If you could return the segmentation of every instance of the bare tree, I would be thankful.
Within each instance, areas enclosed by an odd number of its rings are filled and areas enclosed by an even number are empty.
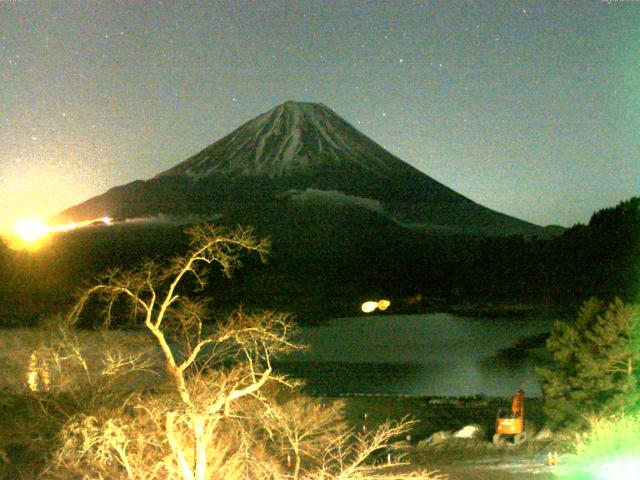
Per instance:
[[[226,276],[240,265],[239,257],[242,251],[254,252],[264,259],[269,247],[268,242],[255,240],[251,230],[240,228],[231,232],[206,225],[199,225],[189,230],[191,250],[163,267],[155,262],[146,262],[134,269],[111,271],[82,293],[69,318],[71,324],[77,323],[90,300],[96,298],[104,305],[105,325],[109,325],[117,302],[125,298],[134,315],[139,315],[158,347],[168,378],[168,389],[161,385],[151,394],[140,393],[134,408],[120,409],[118,417],[101,414],[76,416],[68,422],[61,436],[63,441],[49,476],[63,479],[69,472],[94,478],[209,480],[213,478],[222,479],[359,479],[366,474],[379,472],[379,466],[365,464],[371,453],[378,450],[404,427],[385,427],[371,436],[360,436],[338,427],[340,418],[337,408],[322,410],[316,405],[300,400],[279,406],[268,386],[293,387],[295,383],[274,373],[271,359],[299,347],[289,340],[295,326],[289,316],[275,312],[247,313],[240,311],[210,327],[203,325],[208,313],[206,303],[190,299],[185,293],[187,278],[196,288],[205,286],[207,266],[218,265]],[[277,441],[294,454],[295,466],[293,473],[269,452],[278,450]],[[309,468],[302,473],[303,458],[310,459]],[[425,472],[421,478],[434,478]]]
[[[240,312],[223,322],[219,321],[209,336],[203,333],[203,321],[207,313],[205,303],[191,299],[181,292],[181,287],[188,277],[201,289],[206,283],[206,267],[216,263],[228,277],[239,264],[241,251],[253,251],[264,259],[269,247],[267,240],[256,241],[250,229],[239,228],[231,232],[207,225],[197,225],[189,230],[191,250],[187,255],[175,258],[166,268],[149,261],[134,269],[110,271],[95,285],[83,292],[70,316],[71,322],[76,322],[90,299],[97,296],[105,305],[105,324],[110,324],[114,304],[122,297],[129,301],[131,309],[142,314],[144,325],[155,339],[164,359],[165,366],[180,400],[174,408],[165,412],[163,428],[179,478],[203,480],[209,476],[209,462],[207,452],[219,423],[224,418],[233,415],[233,403],[246,396],[260,397],[260,389],[270,380],[285,382],[283,378],[274,376],[271,362],[272,355],[285,352],[296,347],[286,339],[293,325],[288,316],[274,313],[247,315]],[[123,448],[115,448],[118,458],[130,478],[137,478]],[[230,363],[233,367],[207,371],[206,367],[216,363]],[[171,340],[182,338],[182,356]],[[185,439],[185,428],[191,438]]]
[[[192,251],[185,256],[175,258],[167,267],[161,268],[154,262],[148,260],[138,268],[126,271],[114,270],[107,273],[99,283],[84,292],[70,315],[72,321],[77,320],[89,299],[99,294],[106,302],[105,321],[109,325],[113,305],[122,295],[129,300],[134,311],[141,309],[144,317],[144,324],[156,339],[165,359],[167,371],[172,377],[181,399],[185,405],[192,406],[191,397],[185,381],[185,373],[192,366],[201,350],[209,344],[218,343],[224,338],[202,338],[202,318],[205,311],[204,305],[179,294],[178,288],[187,275],[191,275],[202,289],[205,284],[205,266],[219,263],[225,275],[230,276],[234,268],[240,265],[239,252],[244,249],[257,252],[264,260],[270,244],[265,240],[256,242],[250,229],[238,228],[235,232],[227,233],[220,229],[205,224],[192,227],[188,232]],[[187,357],[178,362],[165,336],[165,330],[175,327],[176,322],[182,327],[191,348]],[[260,379],[264,383],[271,372],[268,368]],[[234,333],[226,332],[224,339],[231,337]],[[174,325],[166,326],[168,316]]]

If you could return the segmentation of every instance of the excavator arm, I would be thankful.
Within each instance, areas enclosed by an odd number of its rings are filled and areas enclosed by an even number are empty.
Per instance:
[[[512,413],[515,419],[516,418],[524,417],[524,401],[525,397],[523,389],[519,389],[513,398],[512,405]]]

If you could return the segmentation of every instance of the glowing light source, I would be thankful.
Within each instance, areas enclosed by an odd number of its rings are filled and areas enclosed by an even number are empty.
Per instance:
[[[388,300],[381,300],[379,301],[368,301],[362,304],[361,309],[364,313],[370,313],[377,309],[384,311],[389,307],[391,302]]]
[[[632,458],[623,458],[612,461],[606,462],[602,467],[598,473],[598,479],[603,480],[634,479],[640,478],[640,460]]]
[[[640,416],[631,414],[620,413],[611,417],[596,417],[590,420],[590,429],[582,435],[581,439],[575,446],[576,452],[567,456],[557,467],[555,474],[560,478],[568,480],[583,479],[595,480],[640,479]]]
[[[97,224],[111,225],[113,221],[109,216],[99,218],[81,222],[74,222],[64,225],[50,226],[39,220],[35,219],[24,219],[18,222],[15,227],[15,231],[20,240],[28,245],[33,246],[39,241],[48,235],[55,232],[65,232]]]
[[[49,233],[49,227],[40,221],[33,219],[23,219],[15,225],[16,232],[21,239],[27,242],[32,243],[45,236]]]
[[[363,303],[361,307],[362,311],[365,313],[370,313],[376,309],[377,307],[377,302],[373,301],[368,301],[364,303]]]
[[[377,308],[382,311],[386,310],[390,305],[391,302],[388,300],[380,300],[377,304]]]

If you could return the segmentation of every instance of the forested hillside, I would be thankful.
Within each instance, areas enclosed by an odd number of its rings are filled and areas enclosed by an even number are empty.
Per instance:
[[[640,197],[636,197],[595,213],[587,225],[578,224],[551,239],[521,237],[483,238],[468,236],[422,236],[410,233],[370,212],[351,207],[343,210],[339,217],[332,210],[331,219],[340,218],[339,225],[349,225],[338,238],[334,235],[338,224],[323,226],[322,209],[314,210],[314,222],[309,221],[309,212],[301,210],[295,222],[268,225],[256,214],[253,219],[258,235],[271,237],[273,248],[267,266],[249,257],[232,282],[217,279],[201,293],[222,308],[257,305],[292,312],[303,322],[313,319],[357,314],[360,303],[370,297],[391,298],[393,307],[389,313],[405,313],[455,309],[463,305],[471,313],[485,305],[519,304],[535,309],[574,311],[585,299],[595,296],[606,300],[615,297],[632,302],[637,300],[640,284]],[[181,226],[164,226],[157,224],[96,229],[60,235],[42,250],[13,252],[0,245],[0,308],[3,323],[32,323],[40,317],[68,307],[77,288],[107,268],[120,266],[127,268],[145,257],[155,258],[179,254],[187,248]],[[240,218],[228,217],[227,222],[232,226],[240,223]]]
[[[468,295],[481,298],[518,299],[525,301],[544,301],[577,304],[594,295],[603,298],[618,296],[627,301],[636,301],[640,285],[640,197],[635,197],[614,207],[595,212],[587,225],[577,224],[556,238],[545,240],[538,239],[528,240],[518,236],[499,239],[489,239],[483,242],[473,262],[464,269],[469,274],[462,277],[461,290]]]

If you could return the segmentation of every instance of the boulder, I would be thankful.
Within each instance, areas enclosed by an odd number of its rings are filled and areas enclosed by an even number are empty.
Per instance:
[[[533,440],[536,441],[547,441],[552,440],[554,435],[550,429],[546,427],[542,429],[534,436]]]
[[[485,431],[481,426],[477,425],[468,425],[455,432],[453,436],[456,438],[469,439],[480,440],[484,439],[485,435]]]
[[[425,440],[420,441],[418,444],[418,448],[424,448],[443,443],[452,438],[452,432],[448,431],[438,431]]]

